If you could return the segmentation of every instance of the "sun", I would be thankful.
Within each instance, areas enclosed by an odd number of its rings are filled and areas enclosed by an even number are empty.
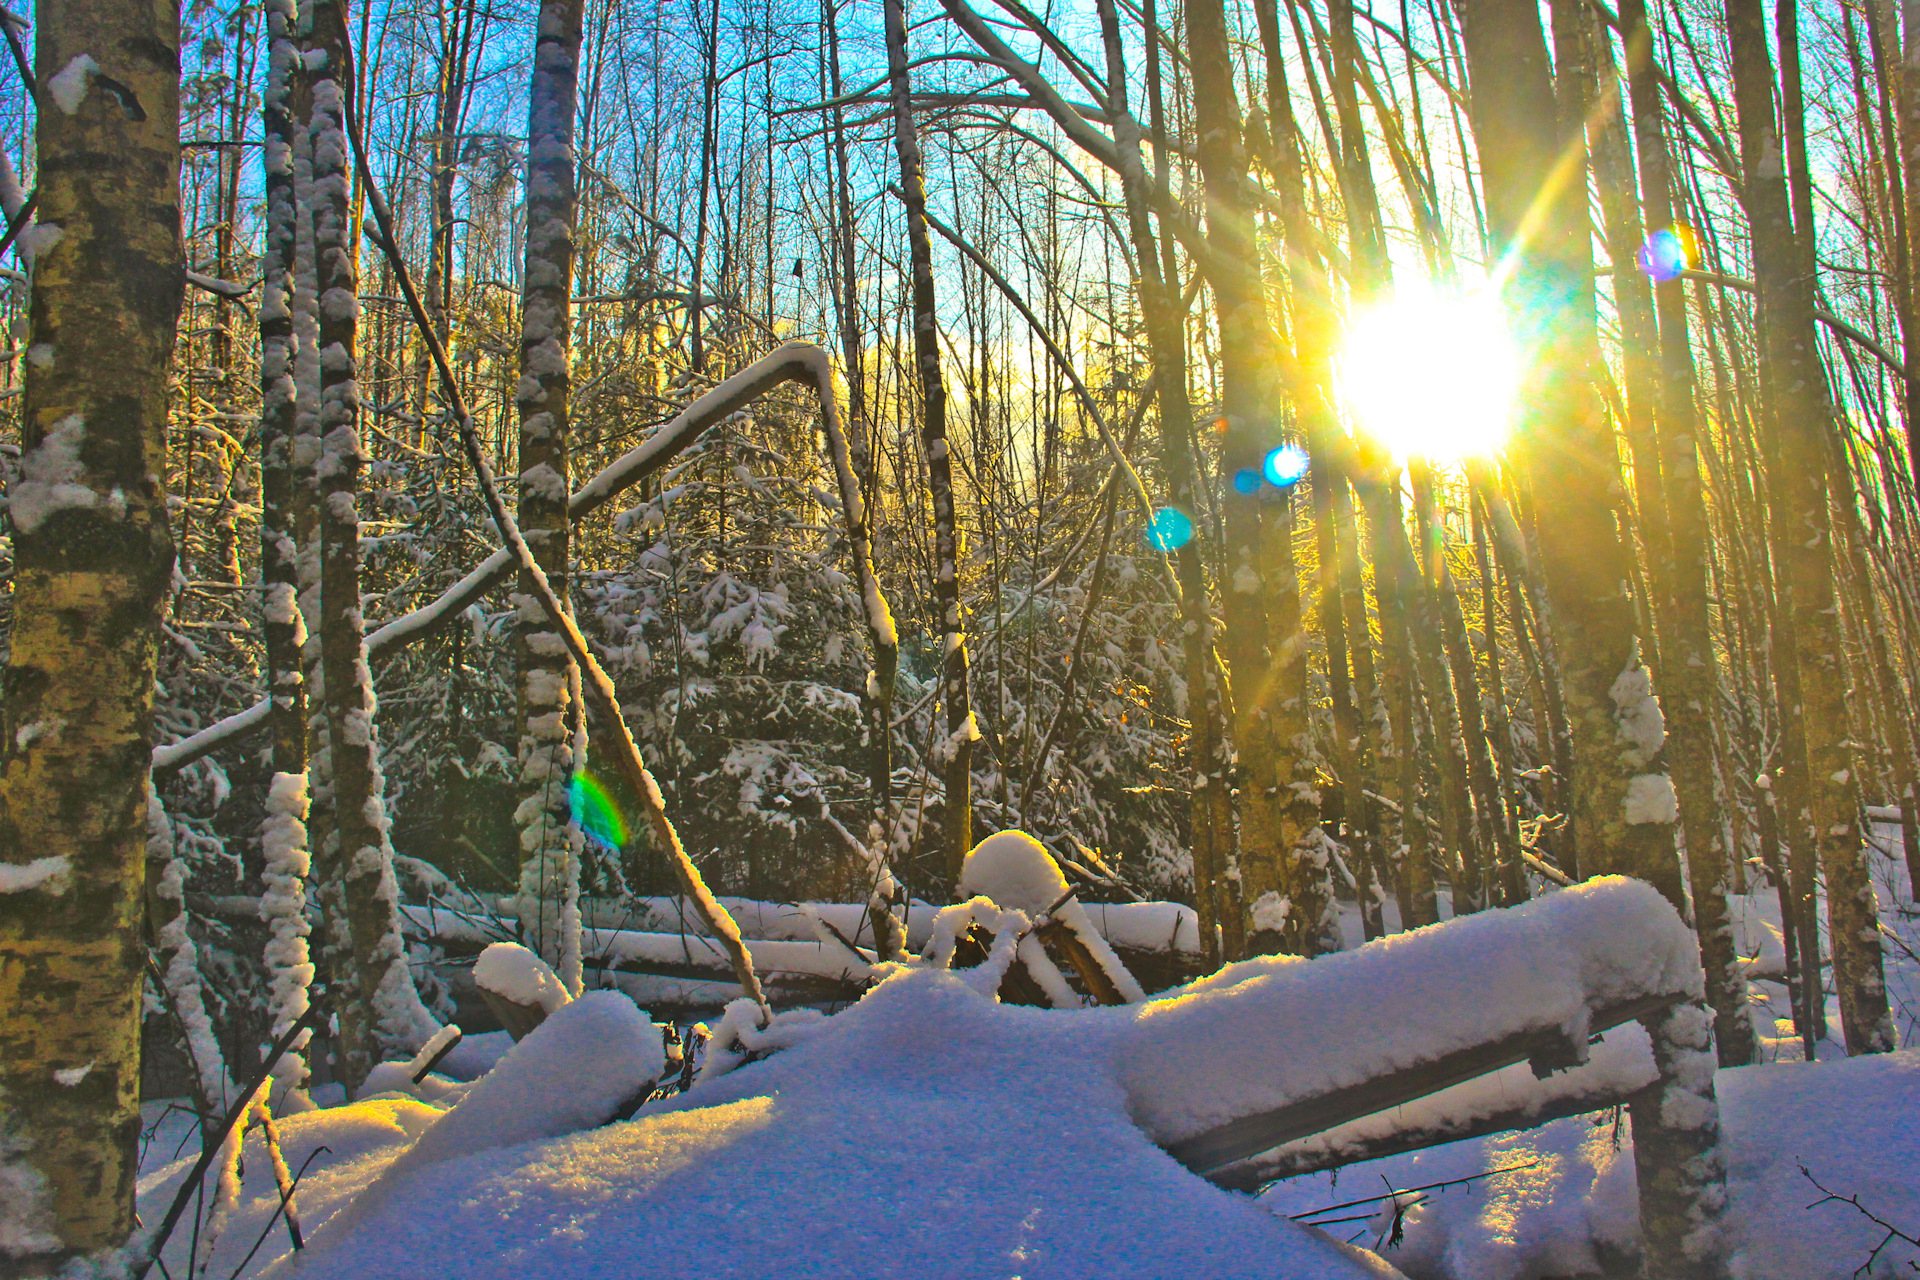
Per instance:
[[[1338,368],[1340,388],[1358,427],[1400,458],[1417,457],[1445,465],[1498,452],[1509,428],[1520,363],[1497,299],[1488,293],[1462,294],[1420,288],[1398,292],[1394,298],[1359,315],[1348,329]]]

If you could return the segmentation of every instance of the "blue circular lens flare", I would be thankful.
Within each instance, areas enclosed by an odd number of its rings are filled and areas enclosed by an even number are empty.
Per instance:
[[[1155,511],[1146,530],[1146,540],[1151,547],[1162,552],[1174,551],[1191,541],[1194,531],[1192,519],[1185,513],[1173,507],[1162,507]]]
[[[1263,467],[1266,479],[1277,488],[1286,489],[1296,484],[1307,475],[1310,464],[1307,452],[1297,445],[1287,444],[1274,449],[1266,457]]]
[[[1677,278],[1690,265],[1688,246],[1682,236],[1671,230],[1662,230],[1648,237],[1638,254],[1638,263],[1641,270],[1655,282],[1663,283]]]
[[[1260,472],[1250,468],[1245,468],[1236,472],[1232,479],[1233,486],[1240,494],[1252,495],[1257,493],[1261,487],[1262,479]]]

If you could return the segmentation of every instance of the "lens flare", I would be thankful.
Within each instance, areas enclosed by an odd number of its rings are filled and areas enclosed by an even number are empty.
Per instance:
[[[1146,530],[1146,540],[1151,547],[1162,552],[1171,552],[1187,544],[1193,538],[1194,528],[1191,517],[1176,508],[1164,507],[1155,511]]]
[[[1243,495],[1252,495],[1259,492],[1262,481],[1260,472],[1250,468],[1244,468],[1237,471],[1234,475],[1232,481],[1234,489]]]
[[[1688,225],[1677,223],[1668,229],[1656,232],[1649,236],[1638,253],[1638,264],[1641,271],[1658,284],[1677,278],[1685,270],[1697,267],[1700,259],[1697,234]]]
[[[1283,490],[1292,487],[1307,475],[1310,463],[1307,452],[1296,444],[1285,444],[1267,454],[1263,464],[1263,469],[1266,479],[1274,486]]]
[[[630,829],[616,802],[604,784],[590,773],[583,770],[575,774],[568,789],[572,816],[585,832],[613,847],[623,847],[629,839]]]
[[[1430,288],[1404,293],[1358,317],[1348,332],[1339,367],[1340,384],[1357,425],[1399,458],[1418,457],[1445,464],[1498,452],[1507,431],[1519,374],[1519,359],[1497,298],[1487,294],[1444,294]]]

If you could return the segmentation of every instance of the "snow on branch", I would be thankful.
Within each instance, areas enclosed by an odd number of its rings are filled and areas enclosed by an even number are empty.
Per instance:
[[[817,389],[831,424],[835,469],[850,476],[833,393],[834,373],[829,354],[814,344],[794,342],[785,344],[709,390],[651,436],[595,475],[569,498],[569,520],[577,520],[670,463],[706,431],[788,381],[803,382]],[[513,551],[501,547],[430,603],[386,623],[367,636],[368,655],[377,656],[423,637],[506,581],[517,570]],[[207,755],[225,743],[268,723],[270,704],[266,699],[177,743],[157,746],[151,764],[155,771],[175,770]],[[894,626],[884,597],[875,584],[862,595],[869,628],[893,643]],[[849,521],[864,520],[864,504],[847,512]],[[868,566],[862,574],[864,587],[872,573]]]

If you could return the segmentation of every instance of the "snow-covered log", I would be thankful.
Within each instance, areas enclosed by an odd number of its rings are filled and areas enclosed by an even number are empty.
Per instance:
[[[1700,996],[1702,979],[1692,932],[1658,893],[1641,882],[1607,877],[1507,910],[1481,913],[1309,962],[1276,958],[1243,962],[1145,1007],[1117,1066],[1137,1122],[1178,1160],[1202,1174],[1373,1112],[1395,1107],[1515,1063],[1533,1061],[1545,1071],[1585,1063],[1590,1035]]]
[[[1517,1063],[1391,1109],[1367,1115],[1210,1172],[1207,1180],[1229,1189],[1251,1192],[1270,1182],[1466,1139],[1539,1126],[1565,1116],[1584,1114],[1619,1104],[1657,1082],[1658,1070],[1647,1034],[1639,1024],[1629,1023],[1607,1032],[1591,1049],[1588,1061],[1540,1079],[1528,1065]]]

